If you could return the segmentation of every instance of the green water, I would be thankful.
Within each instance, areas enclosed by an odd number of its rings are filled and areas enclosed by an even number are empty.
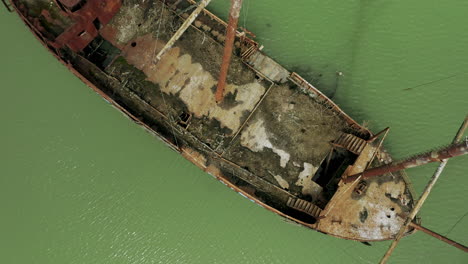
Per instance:
[[[169,149],[164,144],[124,117],[76,78],[40,45],[17,17],[0,9],[1,52],[0,81],[0,263],[375,263],[385,252],[389,242],[373,243],[372,247],[331,237],[287,223],[227,188]],[[391,126],[386,146],[397,158],[451,141],[461,121],[468,112],[468,1],[442,1],[428,0],[398,1],[337,1],[299,0],[293,1],[245,0],[241,24],[256,33],[266,52],[283,64],[306,76],[358,121],[366,121],[374,131]],[[423,225],[464,244],[468,244],[468,221],[466,199],[468,188],[468,156],[451,160],[422,210]],[[390,263],[468,263],[468,254],[418,232],[402,240]],[[408,171],[419,194],[432,174],[435,164]],[[228,1],[214,0],[210,9],[221,16],[226,16]],[[336,71],[344,72],[342,77],[337,77]]]

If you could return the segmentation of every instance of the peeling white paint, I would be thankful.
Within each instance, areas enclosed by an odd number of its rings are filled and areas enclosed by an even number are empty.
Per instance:
[[[241,119],[245,111],[251,111],[260,99],[265,90],[265,88],[257,82],[254,82],[238,86],[239,85],[228,84],[225,89],[225,94],[232,93],[236,93],[235,100],[238,104],[228,109],[222,108],[216,103],[214,94],[212,89],[218,82],[209,72],[205,71],[199,63],[192,63],[189,55],[185,54],[178,59],[177,69],[181,72],[172,78],[171,83],[167,84],[167,87],[172,87],[172,82],[177,82],[176,86],[184,84],[185,80],[190,80],[184,87],[179,96],[187,105],[190,111],[198,117],[206,116],[218,120],[221,125],[230,129],[234,133],[238,130],[241,124]],[[184,59],[181,57],[187,57]]]
[[[285,151],[274,146],[269,139],[267,133],[266,129],[264,125],[264,120],[259,119],[254,122],[248,125],[245,130],[241,134],[241,145],[250,149],[255,152],[263,151],[264,147],[269,148],[276,154],[280,157],[280,166],[284,168],[288,163],[290,158],[290,154]]]
[[[283,150],[276,148],[272,146],[272,148],[273,152],[280,156],[280,166],[284,168],[285,168],[290,158],[290,154]]]
[[[399,206],[393,204],[393,202],[389,199],[382,200],[377,198],[388,192],[392,198],[398,198],[403,196],[405,184],[390,182],[386,182],[378,186],[378,183],[372,182],[367,191],[366,196],[359,200],[358,203],[361,204],[362,208],[366,207],[368,214],[367,220],[364,225],[361,225],[357,232],[361,237],[373,239],[381,239],[391,234],[396,234],[401,226],[403,220],[399,217],[397,217],[397,210],[399,210]],[[394,211],[389,209],[394,207]]]
[[[398,232],[401,225],[400,221],[396,217],[395,212],[390,211],[390,209],[385,207],[380,204],[372,203],[367,203],[366,206],[369,215],[367,221],[371,218],[373,222],[377,224],[378,227],[371,225],[361,225],[357,231],[361,237],[365,238],[376,239],[381,239],[385,237],[389,232],[394,234]]]
[[[281,188],[285,189],[289,189],[289,183],[280,176],[278,175],[274,175],[274,177],[278,183],[281,187]]]
[[[323,189],[322,187],[313,181],[312,182],[312,178],[315,174],[318,168],[309,163],[304,162],[304,170],[298,175],[298,179],[295,184],[298,186],[302,186],[302,194],[307,195],[311,195],[314,200],[319,196]]]

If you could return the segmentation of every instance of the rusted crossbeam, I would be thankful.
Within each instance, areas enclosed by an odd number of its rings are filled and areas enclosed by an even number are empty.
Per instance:
[[[366,179],[385,174],[405,169],[422,165],[433,162],[439,162],[445,159],[449,158],[463,155],[468,154],[468,141],[464,141],[462,142],[456,143],[449,146],[441,149],[437,151],[433,151],[429,152],[410,158],[406,160],[390,164],[383,165],[378,167],[372,168],[361,173],[349,176],[344,179],[344,183],[349,183],[354,181],[360,177],[360,179]]]
[[[227,28],[223,58],[220,71],[215,98],[217,103],[222,102],[224,97],[224,89],[226,84],[226,80],[231,58],[232,54],[233,46],[241,8],[242,4],[242,0],[231,0],[231,6],[229,16],[229,20]]]

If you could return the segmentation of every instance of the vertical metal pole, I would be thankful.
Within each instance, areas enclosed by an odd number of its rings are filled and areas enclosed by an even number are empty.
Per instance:
[[[439,166],[430,181],[427,185],[424,191],[412,210],[409,215],[406,219],[399,232],[390,246],[386,253],[381,260],[380,263],[383,264],[387,262],[390,256],[396,247],[398,243],[403,236],[407,229],[427,198],[429,194],[439,177],[447,163],[449,159],[444,159]],[[463,136],[464,132],[468,125],[468,116],[467,116],[461,126],[457,133],[456,137],[454,138],[453,143],[457,143]]]
[[[199,14],[211,1],[212,0],[202,0],[198,6],[184,22],[174,35],[171,38],[167,43],[156,56],[156,60],[155,62],[159,61],[164,53],[171,48],[174,44],[181,36],[193,22]]]
[[[229,16],[229,20],[227,28],[223,58],[220,71],[215,98],[217,103],[222,102],[224,95],[224,89],[226,84],[226,80],[231,58],[233,46],[241,8],[242,4],[242,0],[231,0],[231,6]]]

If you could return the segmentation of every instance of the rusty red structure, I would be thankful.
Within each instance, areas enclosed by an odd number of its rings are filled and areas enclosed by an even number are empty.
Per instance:
[[[76,22],[75,24],[56,38],[52,46],[56,48],[61,48],[66,45],[72,50],[76,52],[80,51],[86,47],[92,41],[96,38],[99,29],[107,24],[118,11],[121,5],[121,0],[110,0],[106,1],[92,0],[85,1],[81,0],[54,0],[66,15]]]
[[[220,71],[217,87],[215,98],[218,103],[223,100],[224,89],[226,85],[226,80],[230,62],[232,54],[236,31],[241,8],[242,4],[242,0],[231,0],[231,6],[229,14],[229,20],[227,28],[225,44],[223,58]]]

